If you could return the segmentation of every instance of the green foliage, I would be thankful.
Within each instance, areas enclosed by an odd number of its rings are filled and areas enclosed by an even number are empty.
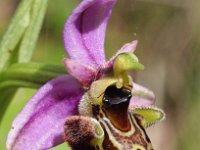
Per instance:
[[[47,0],[22,0],[4,36],[1,42],[0,47],[0,70],[4,69],[12,63],[21,62],[26,62],[30,61],[33,51],[35,47],[39,32],[41,28],[41,24],[44,16],[47,5]],[[17,57],[18,58],[13,61],[12,59],[13,57]]]
[[[14,64],[0,74],[0,91],[6,88],[15,87],[23,87],[34,88],[38,88],[45,83],[51,79],[57,77],[58,75],[65,74],[66,72],[64,68],[64,66],[56,65],[45,64],[37,63],[21,63],[17,64]]]
[[[37,42],[38,37],[42,24],[44,16],[46,11],[47,5],[48,0],[34,0],[31,8],[29,11],[29,24],[27,27],[22,39],[19,49],[18,58],[18,62],[29,62],[32,56],[34,49],[36,45],[36,40]]]
[[[23,0],[19,6],[6,32],[1,42],[0,47],[0,70],[1,70],[7,67],[9,64],[10,59],[13,53],[20,41],[25,31],[25,30],[29,24],[30,18],[30,14],[29,12],[31,8],[32,2],[34,0],[28,0],[30,1]]]

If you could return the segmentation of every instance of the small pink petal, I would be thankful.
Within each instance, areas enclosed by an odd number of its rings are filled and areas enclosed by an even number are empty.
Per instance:
[[[90,67],[71,59],[65,59],[64,62],[65,66],[67,69],[68,73],[72,75],[74,77],[81,82],[84,87],[88,87],[92,82],[93,81],[94,81],[97,76],[97,71]]]
[[[133,88],[132,93],[133,95],[130,102],[129,107],[142,107],[142,106],[144,107],[153,105],[155,101],[155,96],[153,92],[146,88],[138,84],[134,83],[133,84]]]
[[[78,115],[78,108],[77,108],[80,99],[83,94],[83,90],[78,82],[70,76],[64,75],[52,80],[47,83],[38,90],[38,91],[26,105],[13,122],[12,127],[7,138],[6,146],[8,150],[32,150],[47,149],[57,145],[64,142],[63,136],[64,128],[64,124],[66,117],[73,115]]]
[[[113,64],[114,59],[120,54],[122,53],[133,52],[135,51],[138,41],[136,40],[133,41],[129,43],[125,43],[127,44],[123,45],[121,49],[119,50],[118,51],[106,64],[106,68],[111,68]]]
[[[124,45],[122,47],[115,55],[116,56],[122,53],[130,52],[134,52],[138,43],[138,42],[139,41],[135,40],[129,43],[127,43]]]

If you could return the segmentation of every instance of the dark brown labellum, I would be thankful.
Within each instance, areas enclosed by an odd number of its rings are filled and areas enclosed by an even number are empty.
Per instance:
[[[103,110],[109,119],[116,128],[122,131],[126,131],[130,130],[130,124],[128,118],[128,108],[130,99],[132,96],[131,92],[130,90],[123,87],[124,88],[118,88],[114,85],[110,85],[106,90],[103,99]]]

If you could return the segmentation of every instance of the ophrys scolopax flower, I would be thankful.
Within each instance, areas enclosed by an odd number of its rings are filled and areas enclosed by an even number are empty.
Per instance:
[[[34,150],[45,149],[55,146],[65,141],[75,150],[81,149],[82,150],[96,149],[113,150],[130,149],[139,150],[152,150],[152,145],[144,129],[149,126],[164,118],[164,113],[159,109],[152,106],[155,99],[153,92],[137,84],[132,82],[132,78],[127,73],[128,70],[139,70],[143,69],[143,65],[139,63],[138,59],[133,53],[137,45],[137,41],[126,44],[121,48],[113,58],[106,62],[104,51],[104,43],[106,27],[113,7],[117,0],[83,0],[69,17],[65,25],[63,35],[64,46],[69,57],[63,61],[70,75],[63,75],[50,81],[40,88],[38,91],[26,105],[14,121],[7,140],[7,150],[25,150],[30,149]]]

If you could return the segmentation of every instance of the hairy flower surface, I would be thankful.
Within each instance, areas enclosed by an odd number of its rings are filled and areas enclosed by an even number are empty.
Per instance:
[[[154,93],[142,86],[132,82],[132,78],[127,73],[128,70],[142,70],[144,66],[140,64],[137,58],[133,53],[137,45],[137,41],[133,41],[124,45],[117,53],[114,57],[107,61],[104,52],[104,44],[106,28],[108,22],[114,5],[117,0],[83,0],[69,17],[64,27],[63,36],[64,47],[69,57],[63,61],[70,75],[62,75],[48,82],[39,89],[26,105],[13,122],[12,127],[8,135],[7,142],[7,150],[25,150],[29,149],[33,150],[46,149],[53,147],[66,141],[74,150],[83,149],[103,149],[107,150],[124,149],[152,149],[151,143],[143,129],[164,118],[164,113],[159,109],[153,107],[155,98]]]

